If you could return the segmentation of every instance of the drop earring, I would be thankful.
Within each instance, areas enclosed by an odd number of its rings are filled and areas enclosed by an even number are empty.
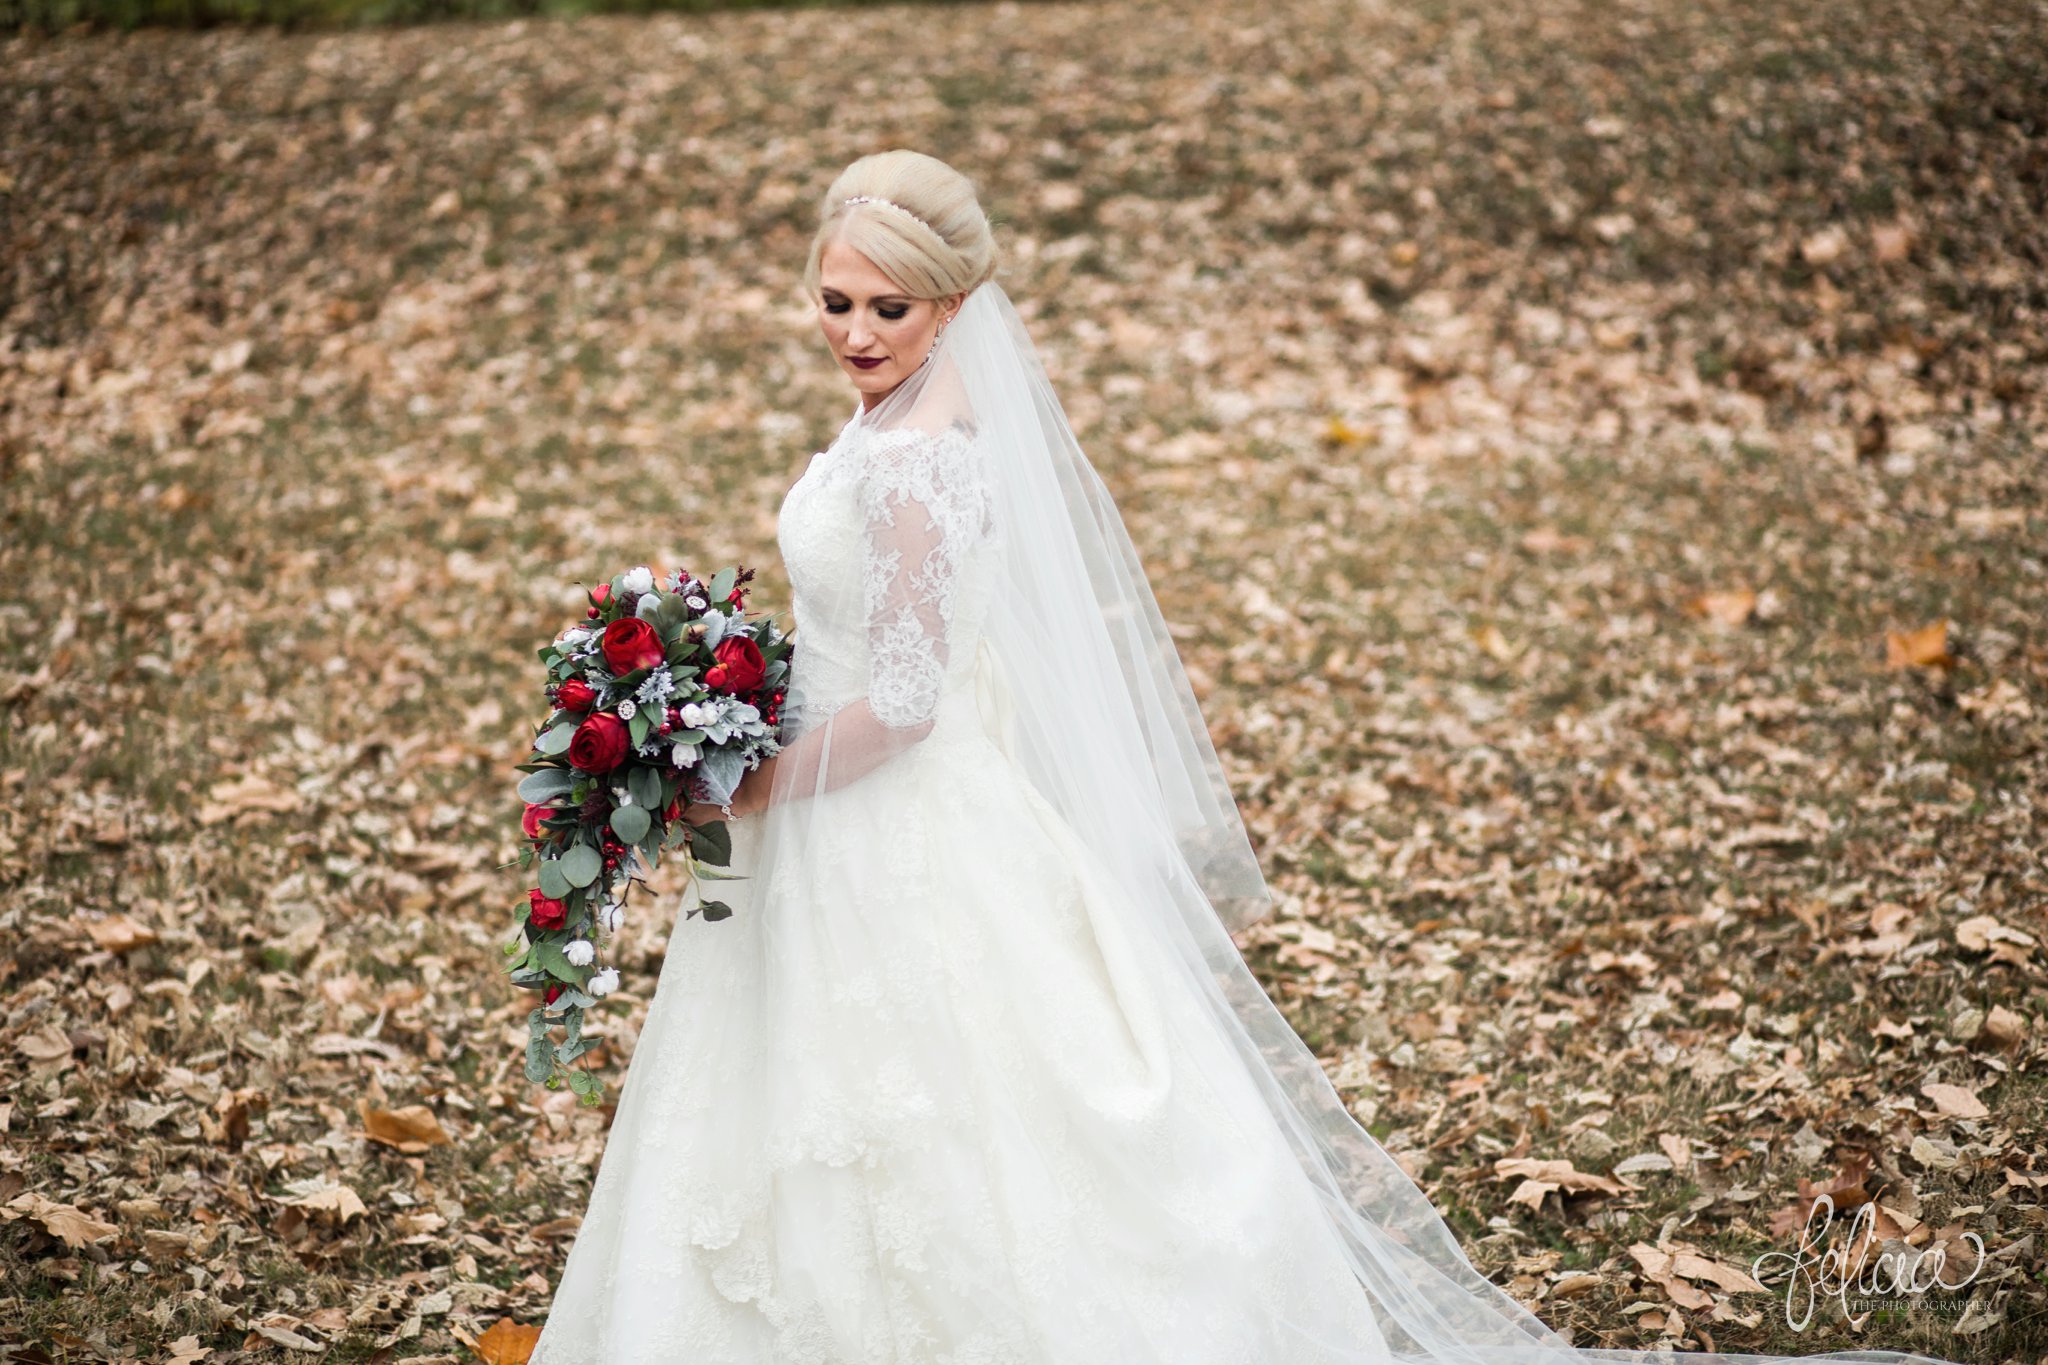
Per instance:
[[[934,341],[925,359],[929,360],[936,351],[947,324],[951,320],[950,316],[942,320],[935,334]]]

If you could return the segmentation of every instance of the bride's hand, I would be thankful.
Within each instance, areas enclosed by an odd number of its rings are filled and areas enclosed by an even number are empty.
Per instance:
[[[691,802],[680,813],[680,819],[692,826],[720,822],[727,818],[721,807],[712,804]]]

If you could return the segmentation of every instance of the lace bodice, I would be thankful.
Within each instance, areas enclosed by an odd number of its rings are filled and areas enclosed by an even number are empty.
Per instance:
[[[996,542],[983,444],[965,425],[868,429],[857,411],[826,450],[819,452],[783,499],[777,537],[790,579],[798,643],[786,713],[791,734],[804,732],[848,704],[865,698],[877,722],[895,731],[931,723],[942,695],[970,681],[975,647],[987,609]]]

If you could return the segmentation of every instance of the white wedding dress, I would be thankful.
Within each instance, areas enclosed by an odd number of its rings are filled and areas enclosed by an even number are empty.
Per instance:
[[[1091,879],[1082,850],[1004,753],[978,620],[986,604],[985,541],[927,561],[950,628],[945,639],[878,640],[870,628],[876,581],[901,572],[900,558],[869,533],[862,502],[879,470],[954,526],[976,514],[971,438],[957,425],[932,438],[891,431],[865,443],[858,413],[788,492],[778,528],[798,622],[794,709],[810,717],[869,696],[882,714],[932,719],[928,733],[851,783],[809,799],[807,856],[780,858],[772,879],[714,884],[736,913],[725,922],[679,921],[622,1093],[594,1190],[533,1361],[540,1365],[884,1365],[1181,1365],[1374,1359],[1375,1322],[1291,1154],[1197,1002],[1166,991]],[[733,822],[735,872],[752,873],[763,826],[800,806]]]
[[[622,1093],[589,1204],[532,1361],[540,1365],[1372,1365],[1390,1360],[1578,1363],[1648,1356],[1575,1351],[1471,1268],[1421,1194],[1355,1124],[1217,928],[1201,951],[1122,905],[1101,864],[1011,757],[1002,671],[982,636],[1002,528],[990,520],[981,439],[969,427],[869,430],[858,411],[785,496],[778,530],[798,628],[785,767],[811,790],[733,825],[736,881],[712,884],[736,912],[726,921],[679,920]],[[1232,999],[1190,985],[1215,976]]]

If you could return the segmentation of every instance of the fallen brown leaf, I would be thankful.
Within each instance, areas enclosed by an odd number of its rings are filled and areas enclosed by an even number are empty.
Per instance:
[[[1989,1110],[1974,1092],[1956,1085],[1940,1083],[1929,1083],[1921,1086],[1921,1092],[1935,1103],[1938,1112],[1947,1116],[1967,1118],[1982,1118],[1988,1116]]]
[[[124,915],[117,914],[86,922],[86,928],[93,941],[101,948],[112,952],[123,953],[157,941],[158,937],[155,931]]]
[[[452,1140],[430,1108],[423,1105],[413,1105],[394,1110],[375,1109],[367,1097],[358,1097],[357,1109],[371,1140],[409,1154],[424,1152],[431,1147],[449,1144]]]
[[[1889,631],[1886,636],[1886,668],[1896,670],[1917,667],[1941,670],[1953,669],[1956,661],[1949,651],[1948,644],[1949,621],[1944,619],[1910,632]]]
[[[525,1365],[534,1350],[542,1330],[539,1325],[523,1325],[502,1317],[476,1339],[473,1349],[484,1365]]]
[[[5,1206],[13,1218],[27,1218],[41,1224],[50,1234],[74,1249],[115,1236],[119,1230],[118,1226],[94,1218],[71,1205],[55,1202],[31,1191],[18,1196]]]
[[[1687,603],[1688,612],[1728,627],[1737,627],[1749,622],[1756,613],[1759,599],[1756,592],[1746,589],[1703,593]]]

